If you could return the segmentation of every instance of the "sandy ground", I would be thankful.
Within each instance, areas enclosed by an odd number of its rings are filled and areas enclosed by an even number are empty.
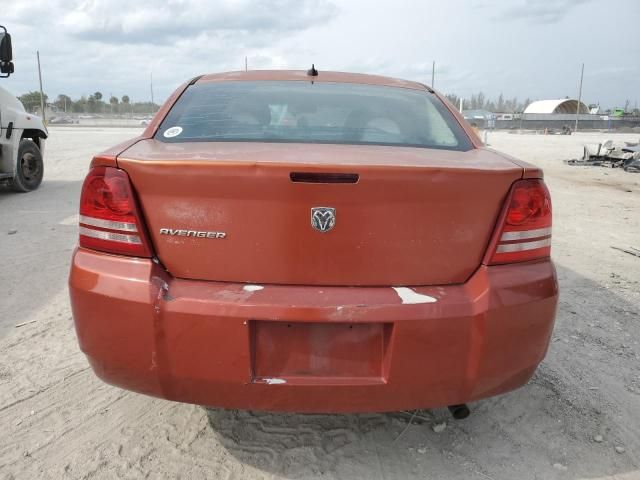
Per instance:
[[[198,406],[178,404],[130,393],[101,383],[94,376],[76,345],[66,288],[68,262],[77,234],[75,219],[80,183],[92,154],[136,133],[136,129],[53,129],[46,149],[46,180],[39,190],[23,196],[0,190],[0,468],[0,479],[176,478],[191,479],[361,478],[372,479],[426,478],[431,479],[640,479],[640,259],[609,247],[640,247],[640,175],[597,167],[573,167],[562,164],[562,159],[580,156],[582,143],[610,137],[636,140],[638,135],[578,134],[565,137],[495,133],[489,136],[491,146],[544,167],[554,201],[554,253],[562,289],[557,322],[549,354],[530,383],[516,392],[473,404],[469,420],[453,422],[445,410],[424,411],[408,428],[406,414],[334,415],[282,415],[208,410]],[[437,433],[431,427],[445,420],[445,430]]]

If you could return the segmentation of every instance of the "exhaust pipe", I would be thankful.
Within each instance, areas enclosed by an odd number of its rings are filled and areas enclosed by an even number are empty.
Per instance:
[[[447,406],[450,412],[454,419],[459,420],[466,419],[470,414],[470,410],[466,404],[460,404],[456,405]]]

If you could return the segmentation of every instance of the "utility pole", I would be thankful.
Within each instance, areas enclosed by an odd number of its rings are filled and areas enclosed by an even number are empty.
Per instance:
[[[582,63],[581,73],[579,87],[578,103],[577,104],[576,113],[575,126],[574,131],[578,132],[578,125],[580,109],[583,79],[584,69],[584,63]]]
[[[248,59],[246,55],[245,58],[245,72],[248,71]]]
[[[39,77],[40,95],[41,112],[43,124],[44,123],[46,122],[45,113],[45,106],[43,90],[42,83],[41,67],[40,62],[39,51],[36,51],[37,55],[38,73]]]
[[[150,83],[151,101],[151,113],[153,113],[154,107],[154,102],[153,83],[153,76],[151,71],[150,78]]]
[[[432,90],[434,88],[435,72],[435,59],[432,63],[432,73],[431,86]]]

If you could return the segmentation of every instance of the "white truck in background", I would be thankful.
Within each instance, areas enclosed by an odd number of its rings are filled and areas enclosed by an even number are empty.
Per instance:
[[[41,118],[27,112],[21,102],[8,91],[0,86],[0,184],[9,184],[15,191],[26,192],[36,189],[42,181],[44,171],[43,158],[45,140],[49,134]],[[12,52],[11,38],[5,27],[0,25],[0,78],[9,77],[14,71]]]

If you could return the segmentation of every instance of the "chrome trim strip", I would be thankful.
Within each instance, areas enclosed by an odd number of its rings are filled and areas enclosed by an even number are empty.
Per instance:
[[[508,241],[526,239],[532,238],[543,237],[551,234],[551,226],[546,228],[539,229],[533,230],[528,230],[508,232],[503,233],[501,237],[501,241]]]
[[[79,223],[97,227],[130,232],[137,232],[137,228],[135,223],[124,222],[120,222],[96,218],[88,216],[80,215],[79,218]]]
[[[122,243],[133,244],[140,244],[142,243],[138,235],[130,235],[118,233],[92,229],[80,226],[79,231],[80,235],[82,235],[102,240],[113,241]]]
[[[506,244],[500,244],[497,249],[495,253],[503,253],[514,252],[537,249],[551,246],[551,238],[529,242]]]

